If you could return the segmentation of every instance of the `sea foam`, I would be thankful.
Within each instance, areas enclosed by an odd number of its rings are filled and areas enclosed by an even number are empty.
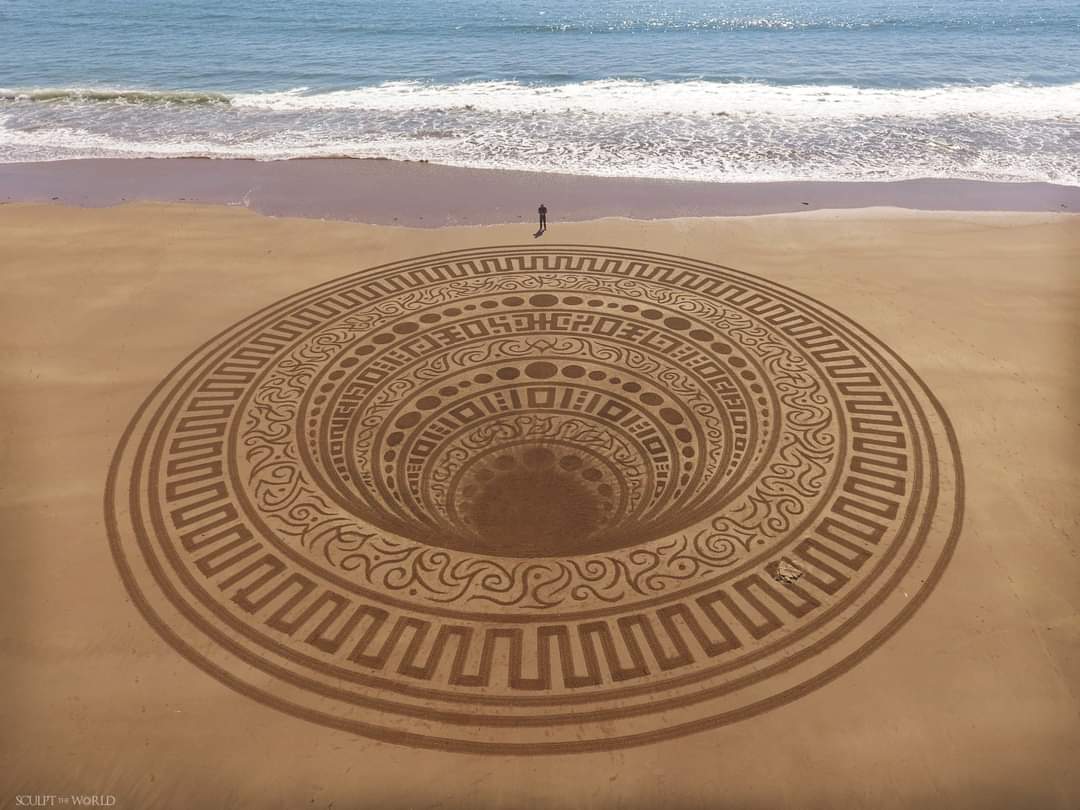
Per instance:
[[[753,82],[599,80],[561,85],[539,85],[491,81],[453,84],[430,84],[418,82],[393,82],[350,90],[312,92],[303,87],[282,92],[245,93],[232,96],[230,102],[234,107],[282,111],[367,109],[384,111],[466,109],[495,112],[538,113],[577,111],[604,114],[733,114],[826,119],[880,116],[933,117],[958,114],[1003,117],[1052,118],[1062,116],[1080,116],[1080,83],[1061,86],[1028,86],[1014,82],[982,86],[960,85],[911,89],[883,89],[836,85],[776,85]]]
[[[486,81],[451,84],[392,82],[353,89],[314,91],[305,89],[252,93],[162,91],[133,88],[47,88],[0,90],[0,160],[19,161],[90,157],[240,157],[260,159],[331,156],[426,160],[460,166],[693,180],[734,181],[802,179],[887,180],[927,177],[1038,181],[1080,184],[1080,84],[1035,87],[1021,84],[951,85],[932,88],[883,89],[836,85],[772,85],[758,82],[654,81],[600,80],[552,85]]]

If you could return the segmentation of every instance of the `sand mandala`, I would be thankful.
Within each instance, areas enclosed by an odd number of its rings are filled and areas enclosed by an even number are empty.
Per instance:
[[[653,741],[731,722],[789,701],[833,679],[881,644],[913,611],[940,577],[959,532],[963,485],[955,436],[939,403],[906,364],[852,321],[804,295],[744,272],[662,254],[587,246],[480,249],[432,256],[361,272],[294,295],[227,330],[193,353],[151,394],[122,438],[105,497],[114,552],[129,592],[155,628],[192,662],[243,693],[310,721],[401,744],[480,752],[548,753],[604,749]]]

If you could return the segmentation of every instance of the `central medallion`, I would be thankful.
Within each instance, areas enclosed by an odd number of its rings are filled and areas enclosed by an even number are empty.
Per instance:
[[[579,456],[569,452],[558,460],[551,447],[544,446],[526,446],[517,453],[501,453],[474,475],[477,483],[464,486],[462,511],[463,521],[478,541],[472,549],[467,541],[459,549],[506,556],[538,557],[596,553],[620,545],[619,540],[602,534],[603,525],[611,520],[613,511],[612,489],[596,466],[583,466]]]
[[[424,309],[390,313],[373,328],[354,331],[346,344],[330,343],[338,355],[307,382],[308,394],[301,397],[300,421],[308,427],[299,450],[309,474],[347,510],[387,532],[456,551],[511,557],[585,555],[636,545],[686,527],[714,511],[777,435],[758,357],[668,302],[647,303],[633,287],[582,296],[572,289],[516,296],[458,283],[455,297],[445,302],[436,297]],[[261,430],[254,412],[251,430]]]

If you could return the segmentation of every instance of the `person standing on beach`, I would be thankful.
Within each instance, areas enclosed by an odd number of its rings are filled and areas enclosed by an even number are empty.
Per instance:
[[[538,209],[539,217],[539,224],[540,232],[546,231],[547,225],[547,209],[545,204],[541,203]]]

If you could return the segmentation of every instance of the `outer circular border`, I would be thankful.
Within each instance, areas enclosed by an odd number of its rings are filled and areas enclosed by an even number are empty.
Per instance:
[[[181,637],[151,605],[125,555],[115,500],[124,456],[147,411],[179,371],[222,338],[284,303],[280,299],[214,335],[184,358],[148,395],[122,434],[108,471],[104,499],[106,525],[112,555],[129,596],[155,631],[188,660],[229,687],[268,706],[308,721],[382,741],[415,747],[463,752],[526,755],[572,753],[610,750],[657,742],[725,725],[791,702],[839,677],[881,646],[916,612],[945,573],[962,530],[965,492],[963,467],[955,431],[940,402],[915,371],[886,344],[845,315],[823,303],[788,286],[767,279],[768,284],[811,303],[859,331],[918,386],[916,390],[930,403],[948,442],[955,478],[951,524],[937,557],[920,586],[879,630],[855,648],[807,679],[793,683],[782,690],[720,714],[714,714],[635,734],[549,743],[491,742],[430,736],[333,715],[279,697],[260,683],[267,675],[246,680],[211,660]],[[516,250],[547,253],[580,250],[626,253],[627,249],[585,244],[564,244],[533,249],[516,245],[488,246],[481,251]],[[709,267],[740,275],[750,275],[732,268],[670,254],[634,249],[632,253],[651,259]],[[365,274],[436,259],[475,255],[475,249],[433,254],[367,268]],[[339,277],[288,296],[285,301],[341,282]]]

